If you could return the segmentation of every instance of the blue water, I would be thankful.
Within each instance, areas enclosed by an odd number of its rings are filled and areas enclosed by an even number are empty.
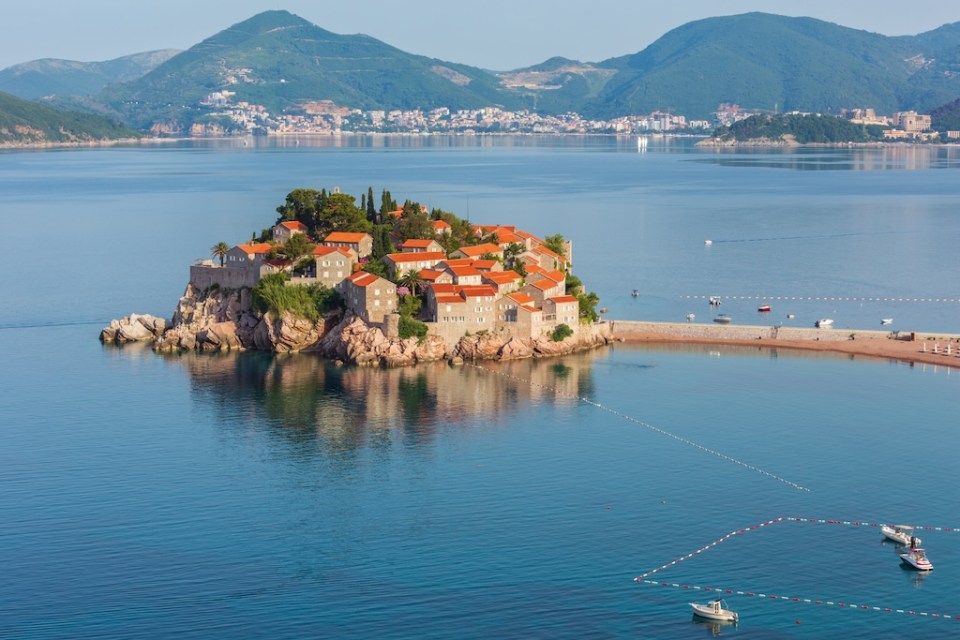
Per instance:
[[[616,318],[678,319],[696,294],[957,297],[957,152],[944,149],[715,154],[675,144],[639,156],[627,141],[482,141],[388,141],[319,147],[213,145],[0,154],[0,213],[8,231],[0,349],[0,638],[336,638],[639,637],[850,638],[957,637],[959,621],[736,596],[727,597],[742,623],[719,629],[692,621],[686,602],[707,600],[706,593],[634,583],[633,578],[746,526],[782,516],[960,526],[957,465],[960,370],[837,356],[729,348],[616,347],[557,360],[383,371],[333,367],[310,356],[275,358],[264,354],[159,356],[141,348],[103,348],[95,335],[109,319],[134,311],[169,315],[186,282],[186,265],[220,240],[239,241],[268,224],[284,193],[298,185],[337,187],[357,195],[371,185],[485,222],[514,223],[537,234],[573,237],[575,270]],[[960,533],[923,532],[935,569],[927,577],[905,570],[874,528],[785,522],[731,539],[654,577],[670,582],[960,615]],[[811,302],[796,308],[798,324],[830,312],[839,324],[872,328],[882,316],[922,330],[956,331],[957,303],[901,303],[892,310],[858,302],[824,309]],[[721,457],[648,428],[654,427],[733,459]],[[735,315],[753,318],[755,302],[745,302]]]

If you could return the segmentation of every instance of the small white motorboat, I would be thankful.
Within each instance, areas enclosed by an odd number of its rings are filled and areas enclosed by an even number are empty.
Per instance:
[[[711,246],[713,243],[713,241],[709,239],[707,239],[703,241],[706,246]]]
[[[898,554],[903,562],[911,566],[915,569],[921,571],[928,571],[933,569],[933,566],[927,557],[923,548],[910,548],[906,552]]]
[[[921,544],[921,539],[914,537],[914,527],[906,525],[887,525],[883,524],[880,528],[881,533],[888,539],[893,541],[903,546],[911,546],[916,547]]]
[[[828,328],[832,326],[834,321],[829,318],[824,318],[816,321],[815,326],[818,328]]]
[[[893,323],[893,319],[891,318],[884,318],[882,319],[881,320],[881,325],[888,325]]]
[[[726,314],[719,314],[712,320],[716,323],[721,324],[730,324],[732,321],[732,317]]]
[[[687,321],[690,322],[694,321],[696,316],[695,315],[694,313],[688,313],[686,317]]]
[[[689,603],[693,610],[694,615],[707,619],[714,620],[732,622],[738,622],[738,615],[737,613],[725,608],[726,605],[721,598],[704,604],[694,603]]]
[[[710,296],[709,299],[709,304],[713,306],[718,306],[721,304],[721,300],[719,296]]]

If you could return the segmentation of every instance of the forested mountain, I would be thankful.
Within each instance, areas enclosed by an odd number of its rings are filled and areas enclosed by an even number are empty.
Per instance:
[[[721,103],[737,103],[746,108],[783,112],[793,110],[837,113],[844,107],[870,106],[885,114],[908,108],[927,109],[960,95],[960,76],[956,63],[960,50],[960,24],[948,25],[928,33],[910,37],[889,37],[808,18],[795,18],[759,13],[699,20],[674,29],[637,54],[605,62],[619,69],[600,93],[583,108],[584,113],[600,116],[667,110],[693,117],[706,117]]]
[[[136,81],[106,89],[95,100],[107,109],[121,114],[133,126],[148,127],[152,121],[165,118],[191,121],[197,115],[190,110],[208,93],[224,90],[235,92],[235,100],[264,105],[276,113],[308,101],[330,100],[341,106],[364,109],[463,108],[502,104],[513,108],[520,103],[516,94],[502,90],[496,78],[489,73],[469,66],[413,55],[365,35],[337,35],[285,11],[268,11],[228,28],[181,53]]]
[[[58,110],[4,93],[0,93],[0,145],[36,144],[41,143],[82,143],[133,137],[137,134],[101,116],[96,115]]]
[[[0,70],[0,91],[30,100],[50,95],[86,96],[98,93],[108,85],[137,79],[178,53],[175,48],[134,54],[103,62],[85,62],[57,59],[42,59],[16,65]]]
[[[473,67],[410,54],[366,35],[336,35],[285,11],[267,11],[235,25],[174,56],[141,77],[105,88],[94,96],[60,100],[54,103],[106,113],[142,130],[160,121],[184,128],[211,112],[200,104],[206,95],[221,91],[233,92],[232,100],[264,105],[273,115],[296,110],[305,103],[329,100],[342,107],[368,110],[501,107],[512,110],[526,108],[548,115],[574,111],[588,117],[605,118],[663,110],[697,119],[709,119],[720,103],[735,103],[750,111],[838,113],[841,108],[872,107],[881,114],[910,109],[926,111],[960,97],[960,22],[914,36],[887,37],[814,19],[752,13],[694,21],[673,30],[639,52],[593,63],[556,57],[533,67],[496,74]]]

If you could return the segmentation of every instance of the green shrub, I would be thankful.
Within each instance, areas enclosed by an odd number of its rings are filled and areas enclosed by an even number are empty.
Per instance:
[[[427,334],[427,327],[425,323],[408,316],[401,315],[399,319],[398,332],[401,339],[407,339],[416,336],[419,340],[423,340]]]
[[[573,331],[566,323],[560,323],[554,330],[551,335],[552,340],[555,342],[559,342],[572,335],[573,335]]]
[[[314,322],[320,319],[321,315],[337,307],[340,303],[340,296],[334,291],[322,285],[288,285],[289,276],[284,273],[275,273],[263,277],[253,289],[253,305],[260,313],[272,312],[278,315],[287,312]]]

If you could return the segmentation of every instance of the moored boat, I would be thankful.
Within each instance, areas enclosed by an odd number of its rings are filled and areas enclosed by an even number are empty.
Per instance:
[[[713,306],[718,306],[721,304],[721,300],[719,296],[710,296],[709,299],[709,304]]]
[[[763,312],[763,313],[772,311],[771,310],[771,306],[767,304],[763,304],[765,305],[760,305],[758,308],[758,312]]]
[[[889,525],[883,524],[880,528],[881,533],[888,539],[904,546],[918,546],[922,543],[919,538],[913,537],[914,530],[912,526],[904,525]]]
[[[928,571],[933,569],[933,565],[927,557],[923,548],[911,548],[899,555],[903,562],[920,571]]]
[[[832,326],[834,321],[829,318],[824,318],[816,321],[815,326],[818,328],[828,328]]]
[[[725,324],[730,324],[732,321],[732,317],[726,314],[720,314],[713,319],[714,323]]]
[[[704,604],[694,603],[689,603],[695,615],[706,619],[733,622],[738,622],[738,614],[725,608],[726,605],[721,598]]]
[[[881,319],[881,324],[884,325],[888,325],[893,323],[893,319],[891,318],[885,318]]]

